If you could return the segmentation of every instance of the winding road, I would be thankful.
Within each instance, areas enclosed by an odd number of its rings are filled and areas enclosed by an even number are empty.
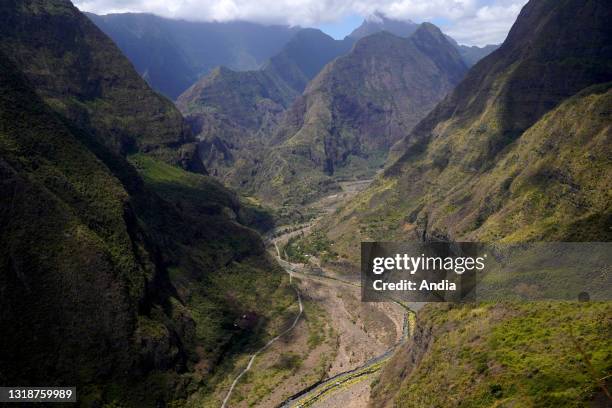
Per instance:
[[[251,368],[257,356],[268,348],[276,341],[294,329],[303,313],[303,305],[300,293],[296,286],[292,286],[296,293],[299,307],[299,311],[290,327],[275,337],[270,340],[262,347],[253,354],[252,354],[246,367],[233,381],[222,403],[221,408],[226,408],[229,400],[235,387],[243,375],[247,373]],[[283,269],[289,274],[290,284],[292,284],[292,271],[286,268]],[[275,243],[277,252],[279,255],[278,248]]]
[[[332,392],[348,383],[354,382],[357,378],[366,376],[377,372],[390,357],[392,353],[397,347],[408,339],[410,335],[410,326],[408,316],[412,312],[408,306],[399,302],[395,302],[406,310],[403,326],[403,334],[400,341],[380,355],[371,359],[359,367],[340,373],[318,383],[313,384],[290,397],[278,406],[284,408],[296,406],[310,406],[323,396]],[[221,408],[226,408],[233,391],[240,380],[251,368],[257,356],[268,348],[276,341],[294,329],[303,313],[303,305],[300,292],[296,285],[293,285],[293,274],[309,279],[328,279],[343,284],[354,286],[360,286],[359,284],[320,274],[315,275],[307,272],[301,265],[292,263],[283,259],[277,243],[303,232],[308,232],[311,227],[317,220],[310,223],[301,225],[296,229],[289,231],[284,231],[280,236],[268,238],[268,242],[274,245],[277,261],[289,276],[289,281],[296,293],[299,311],[290,327],[269,341],[251,356],[245,369],[241,371],[232,383],[223,401]],[[323,211],[329,213],[334,203]],[[330,198],[326,196],[322,201]]]

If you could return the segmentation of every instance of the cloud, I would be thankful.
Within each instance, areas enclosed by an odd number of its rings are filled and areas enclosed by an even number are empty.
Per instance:
[[[76,6],[83,10],[100,14],[130,12],[146,12],[172,18],[205,21],[221,21],[242,20],[270,24],[274,23],[307,26],[315,26],[323,24],[332,24],[350,15],[368,16],[378,12],[389,18],[404,20],[423,21],[432,21],[442,26],[445,31],[461,43],[483,45],[489,43],[499,43],[503,40],[521,8],[528,0],[329,0],[73,0]]]
[[[489,5],[478,8],[473,14],[465,15],[458,19],[444,31],[461,43],[482,45],[498,43],[502,42],[526,1],[515,1],[497,5]]]

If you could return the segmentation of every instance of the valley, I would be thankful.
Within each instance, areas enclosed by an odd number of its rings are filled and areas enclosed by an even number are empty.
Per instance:
[[[230,7],[217,0],[209,6],[191,4],[194,20],[158,16],[143,11],[102,13],[78,9],[103,0],[2,0],[0,7],[0,386],[75,386],[80,408],[292,408],[409,408],[610,407],[612,372],[612,283],[607,243],[612,242],[612,16],[609,0],[526,0],[521,4],[467,2],[472,11],[458,19],[399,16],[383,7],[359,11],[359,22],[342,35],[299,25],[280,13],[261,23],[277,3]],[[533,255],[539,251],[492,252],[497,264],[518,268],[484,270],[482,297],[465,302],[406,303],[390,295],[382,302],[362,302],[361,242],[442,244],[479,243],[494,246],[560,243],[547,252],[552,262]],[[399,254],[376,253],[376,274],[401,259]],[[480,26],[509,14],[502,35],[493,35]],[[242,20],[240,15],[194,18],[219,11],[256,13],[256,21]],[[576,243],[602,250],[588,257],[565,246]],[[167,1],[169,9],[184,10],[188,2]],[[481,41],[459,44],[468,31]],[[584,276],[565,266],[575,259]],[[467,267],[465,257],[453,269]]]
[[[290,262],[284,259],[283,248],[293,237],[307,237],[312,228],[316,228],[323,216],[332,213],[371,183],[371,179],[343,183],[341,192],[325,196],[303,209],[305,213],[319,214],[306,224],[280,226],[269,233],[268,249],[288,274],[304,305],[303,317],[283,335],[249,362],[250,369],[246,375],[241,372],[227,406],[237,407],[248,406],[304,406],[323,407],[331,403],[337,394],[360,392],[362,403],[353,407],[366,407],[368,398],[363,385],[371,382],[397,345],[406,341],[409,335],[409,309],[404,305],[392,303],[362,303],[358,275],[350,275],[326,267],[322,269],[317,266],[320,261],[313,258],[309,264]],[[291,370],[283,372],[281,368],[287,359],[293,359]]]

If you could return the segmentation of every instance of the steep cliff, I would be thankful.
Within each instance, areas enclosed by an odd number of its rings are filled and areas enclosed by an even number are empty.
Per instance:
[[[381,167],[391,146],[409,132],[416,123],[462,79],[466,68],[458,53],[435,26],[425,23],[409,38],[405,40],[384,31],[359,40],[350,53],[333,61],[310,83],[302,96],[298,98],[287,112],[272,140],[272,147],[249,174],[243,171],[244,181],[252,183],[257,194],[273,200],[308,200],[325,192],[325,186],[332,186],[338,178],[364,177],[371,175]]]

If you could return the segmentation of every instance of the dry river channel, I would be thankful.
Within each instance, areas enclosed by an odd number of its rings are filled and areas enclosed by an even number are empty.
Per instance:
[[[284,399],[271,399],[261,402],[258,406],[266,407],[273,406],[285,408],[294,407],[309,407],[322,408],[340,406],[347,408],[366,407],[369,398],[370,384],[396,348],[410,337],[414,321],[414,314],[409,305],[400,302],[368,305],[359,304],[360,278],[342,276],[324,268],[317,268],[314,274],[312,268],[285,260],[281,248],[295,235],[307,235],[320,219],[367,186],[372,180],[361,180],[356,182],[342,183],[343,191],[323,198],[313,205],[323,214],[306,224],[277,228],[267,240],[278,262],[288,274],[290,283],[296,292],[297,312],[292,324],[249,357],[247,365],[236,377],[225,395],[221,408],[230,407],[232,394],[245,374],[254,368],[255,359],[284,337],[288,337],[303,316],[305,297],[315,302],[320,299],[330,324],[340,334],[338,351],[324,378],[313,382],[300,389],[292,388],[285,390]],[[355,318],[346,312],[347,307],[336,299],[348,293],[354,306],[350,309],[360,308],[365,317],[359,328],[355,323]],[[390,323],[387,327],[377,328],[367,322],[386,320]],[[373,342],[371,336],[382,340]]]

